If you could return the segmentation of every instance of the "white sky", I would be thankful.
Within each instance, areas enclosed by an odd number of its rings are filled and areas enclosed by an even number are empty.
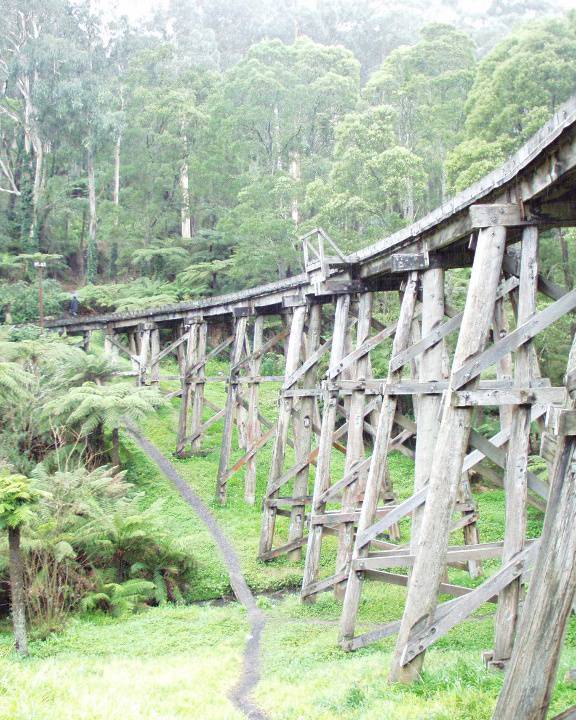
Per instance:
[[[111,15],[127,15],[134,19],[147,15],[152,11],[166,5],[166,0],[92,0],[92,4],[95,9],[100,9]],[[460,4],[470,12],[481,13],[489,6],[491,0],[460,0]],[[562,8],[576,8],[576,0],[556,0],[556,5]],[[315,0],[307,0],[313,5]]]
[[[126,15],[134,19],[147,15],[157,8],[160,8],[166,5],[165,0],[92,0],[92,6],[96,9],[100,9],[111,15]]]

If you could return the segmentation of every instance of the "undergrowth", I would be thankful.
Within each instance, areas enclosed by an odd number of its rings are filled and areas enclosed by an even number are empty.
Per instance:
[[[225,696],[240,674],[240,657],[248,628],[244,610],[234,602],[218,607],[211,602],[231,593],[226,569],[208,532],[169,482],[125,433],[122,452],[130,480],[143,492],[146,505],[163,500],[164,529],[187,544],[198,569],[185,601],[204,601],[193,606],[153,608],[123,619],[88,615],[72,619],[63,633],[32,643],[30,660],[15,661],[8,632],[0,636],[0,720],[42,720],[55,717],[96,720],[191,718],[233,720],[240,717]],[[468,621],[457,626],[429,650],[421,681],[409,687],[389,685],[386,681],[395,641],[392,637],[353,653],[344,653],[336,643],[341,605],[330,592],[319,596],[314,604],[302,604],[296,591],[301,581],[303,561],[262,563],[256,559],[261,517],[259,502],[266,484],[271,444],[259,453],[257,468],[257,503],[253,508],[244,504],[242,470],[230,480],[227,505],[221,507],[213,500],[219,455],[221,425],[212,426],[204,439],[202,455],[184,459],[172,458],[179,401],[175,400],[142,423],[142,430],[174,464],[178,471],[206,503],[236,547],[245,575],[267,617],[262,653],[262,677],[254,698],[273,720],[371,720],[377,716],[397,720],[489,720],[503,677],[483,667],[481,652],[492,647],[494,605],[486,604]],[[401,616],[406,590],[397,586],[365,582],[357,627],[359,633]],[[474,494],[480,513],[481,542],[503,539],[503,491],[482,489]],[[550,716],[576,702],[576,690],[562,680],[567,669],[576,665],[576,623],[573,619],[569,627]],[[395,490],[400,499],[412,494],[413,462],[396,453],[389,459]],[[261,389],[261,408],[266,417],[275,418],[277,388],[266,384]],[[336,547],[334,541],[324,544],[322,574],[332,573]],[[208,384],[207,399],[221,406],[224,401],[224,385]],[[462,570],[450,569],[450,581],[472,586],[479,583]],[[541,531],[542,513],[529,509],[529,534],[536,535]],[[498,561],[485,562],[485,574],[495,571]],[[342,470],[342,458],[334,454],[336,473]],[[221,368],[215,363],[208,373],[215,376]],[[453,543],[462,543],[461,531],[452,537]],[[232,462],[242,454],[235,448]],[[407,539],[407,527],[402,525],[403,539]],[[279,539],[287,525],[280,523]]]

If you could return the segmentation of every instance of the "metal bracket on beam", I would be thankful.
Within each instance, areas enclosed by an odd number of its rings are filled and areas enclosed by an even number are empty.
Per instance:
[[[328,280],[315,286],[315,295],[328,295],[351,294],[367,292],[373,288],[363,280],[359,279],[335,280]]]
[[[199,323],[203,322],[203,318],[204,319],[202,314],[193,314],[195,315],[190,315],[186,316],[183,320],[183,324],[185,327],[189,327],[190,325]]]
[[[155,322],[147,321],[145,322],[140,324],[138,328],[140,332],[157,329],[157,325]]]

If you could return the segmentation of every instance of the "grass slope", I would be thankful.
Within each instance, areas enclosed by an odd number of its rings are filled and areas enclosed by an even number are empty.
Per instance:
[[[0,720],[43,720],[56,717],[72,720],[114,720],[186,718],[197,720],[235,720],[239,716],[225,696],[240,673],[240,656],[248,628],[243,610],[235,602],[221,607],[200,605],[178,608],[158,608],[124,619],[74,618],[61,635],[32,643],[30,659],[21,662],[13,656],[10,633],[0,635]],[[409,687],[391,687],[385,682],[394,645],[394,637],[352,654],[343,653],[336,643],[340,605],[330,593],[320,596],[314,605],[301,605],[296,592],[259,598],[269,619],[263,642],[262,679],[254,698],[273,720],[366,720],[381,716],[394,720],[489,720],[503,678],[483,668],[480,651],[493,646],[493,605],[484,605],[471,620],[455,628],[428,652],[422,683]],[[222,427],[215,424],[204,440],[205,455],[172,462],[210,507],[220,524],[235,544],[249,585],[258,593],[299,587],[303,564],[279,560],[265,565],[256,559],[261,516],[259,506],[245,506],[241,472],[230,481],[228,505],[221,507],[213,501]],[[198,562],[198,576],[190,599],[209,600],[230,593],[227,575],[211,538],[170,484],[134,443],[124,436],[125,454],[130,479],[146,492],[147,503],[162,497],[167,526],[191,547]],[[366,582],[361,603],[359,632],[401,616],[405,594],[401,587]],[[489,491],[478,494],[481,541],[501,540],[503,529],[503,492]],[[143,431],[169,457],[174,450],[178,400],[144,423]],[[576,690],[562,681],[566,669],[576,666],[576,620],[571,621],[550,716],[576,702]],[[413,470],[410,460],[394,453],[389,464],[399,498],[410,496]],[[258,456],[258,497],[264,492],[271,451],[270,444]],[[272,419],[275,413],[277,388],[266,384],[261,391],[263,412]],[[322,562],[323,574],[332,573],[336,543],[326,542]],[[220,406],[224,403],[224,386],[207,385],[207,397]],[[542,515],[530,509],[530,535],[539,534]],[[450,569],[450,581],[474,585],[465,572]],[[342,470],[342,457],[334,454],[335,471]],[[497,561],[484,563],[487,574],[497,568]],[[208,372],[214,376],[220,369],[216,363]],[[461,533],[454,534],[453,542],[461,543]]]
[[[237,605],[228,607],[178,607],[154,608],[144,613],[123,619],[77,618],[70,621],[63,633],[42,642],[31,642],[31,656],[25,660],[16,660],[12,653],[10,635],[3,634],[0,646],[0,720],[168,720],[190,719],[237,720],[242,717],[227,699],[226,693],[238,676],[247,627],[243,611]]]

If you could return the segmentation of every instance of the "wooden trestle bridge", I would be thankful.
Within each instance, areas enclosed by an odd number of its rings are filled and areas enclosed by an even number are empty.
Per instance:
[[[224,419],[216,493],[219,502],[226,502],[228,482],[236,473],[243,472],[246,502],[254,504],[257,451],[267,443],[274,444],[264,503],[259,557],[266,562],[283,555],[295,560],[306,554],[301,598],[310,602],[321,592],[332,591],[343,600],[340,637],[343,649],[354,650],[389,635],[398,635],[390,679],[407,683],[419,676],[426,648],[488,601],[497,602],[494,647],[488,662],[507,671],[494,717],[503,720],[545,718],[576,585],[576,457],[576,342],[572,346],[563,387],[555,387],[540,372],[533,339],[553,323],[576,309],[576,293],[546,280],[539,272],[539,231],[576,225],[576,101],[574,97],[507,163],[418,222],[359,252],[345,256],[321,229],[302,238],[306,271],[302,275],[229,295],[133,313],[82,317],[49,322],[47,326],[89,339],[92,330],[104,330],[107,350],[129,356],[140,384],[158,383],[162,377],[161,361],[171,353],[178,358],[181,400],[177,453],[198,452],[207,427]],[[365,634],[356,634],[357,613],[365,581],[408,585],[403,619]],[[504,542],[480,543],[476,525],[478,515],[469,486],[470,470],[506,490]],[[393,449],[415,456],[414,494],[397,502],[386,461]],[[220,409],[204,398],[205,383],[223,379],[206,377],[206,362],[217,356],[230,360],[226,404]],[[447,582],[446,566],[466,567],[473,576],[481,575],[483,559],[501,558],[501,568],[473,590]],[[447,271],[471,267],[464,311],[451,307],[444,288]],[[549,463],[549,483],[528,471],[530,424],[540,425],[542,458]],[[282,382],[275,425],[258,413],[259,385],[271,381]],[[501,429],[488,439],[472,427],[483,406],[498,407]],[[328,535],[338,537],[337,559],[329,577],[318,577],[323,542]],[[267,352],[284,350],[286,368],[282,377],[262,376],[260,367]],[[526,539],[528,503],[546,511],[542,538]],[[385,326],[375,318],[377,308],[390,293],[400,300],[396,321]],[[386,378],[373,376],[371,354],[389,344],[390,361]],[[399,545],[398,522],[411,516],[411,541]],[[231,465],[235,422],[243,458]],[[333,456],[337,450],[345,454],[344,472],[335,473]],[[452,531],[463,529],[463,545],[449,545]],[[409,568],[409,576],[391,571],[397,567]],[[439,604],[440,593],[454,598]],[[531,577],[525,599],[524,582]]]

